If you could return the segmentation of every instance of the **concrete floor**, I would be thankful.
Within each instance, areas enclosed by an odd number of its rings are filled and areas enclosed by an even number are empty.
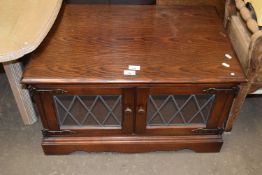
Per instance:
[[[235,175],[262,175],[262,97],[250,98],[247,100],[241,114],[238,119],[231,134],[225,135],[225,142],[220,153],[210,153],[202,154],[189,151],[167,152],[160,152],[137,154],[99,153],[75,153],[71,155],[63,156],[45,156],[42,151],[40,144],[41,140],[41,132],[40,134],[41,125],[39,122],[31,126],[24,126],[21,120],[12,94],[8,82],[3,71],[0,75],[0,147],[0,175],[40,175],[44,174],[51,175],[59,175],[106,174],[110,175],[125,174],[141,174],[186,175]]]

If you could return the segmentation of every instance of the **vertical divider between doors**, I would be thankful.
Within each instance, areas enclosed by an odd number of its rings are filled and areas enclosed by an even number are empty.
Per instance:
[[[144,133],[146,129],[147,108],[147,105],[149,93],[149,88],[137,88],[136,93],[136,106],[135,129],[135,133],[140,134]]]
[[[135,89],[133,88],[124,88],[123,91],[123,124],[122,122],[123,131],[124,133],[129,134],[134,133],[134,126],[135,108]]]

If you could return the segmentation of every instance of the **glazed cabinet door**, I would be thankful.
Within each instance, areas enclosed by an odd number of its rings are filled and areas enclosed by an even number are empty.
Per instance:
[[[104,135],[104,136],[129,134],[133,132],[133,127],[134,95],[134,89],[128,88],[110,88],[88,87],[83,86],[75,87],[63,86],[65,87],[53,88],[44,88],[36,90],[35,99],[38,100],[38,108],[41,114],[42,122],[44,126],[43,134],[47,136],[94,136]]]
[[[207,134],[222,134],[225,122],[235,95],[235,87],[226,87],[220,86],[215,88],[211,88],[208,86],[203,85],[201,86],[195,86],[159,87],[153,87],[137,88],[136,117],[135,126],[137,134],[152,135],[184,135]]]

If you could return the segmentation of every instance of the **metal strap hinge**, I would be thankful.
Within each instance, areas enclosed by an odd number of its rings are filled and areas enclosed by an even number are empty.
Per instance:
[[[57,94],[63,94],[69,92],[62,89],[39,89],[32,86],[28,86],[28,89],[32,97],[34,96],[36,92],[47,92]]]
[[[52,136],[63,135],[67,135],[76,134],[76,131],[66,130],[52,130],[44,129],[43,128],[42,133],[44,137]]]
[[[219,135],[223,134],[224,130],[223,128],[217,128],[213,129],[205,128],[200,128],[192,130],[193,133],[198,134],[212,134]]]
[[[203,90],[205,93],[214,94],[218,92],[227,91],[231,91],[235,93],[237,95],[239,91],[239,87],[237,86],[230,88],[210,88]]]

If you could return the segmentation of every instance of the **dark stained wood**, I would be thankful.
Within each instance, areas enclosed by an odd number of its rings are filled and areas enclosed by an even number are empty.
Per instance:
[[[142,88],[137,88],[136,92],[136,110],[135,127],[135,133],[138,134],[143,134],[146,130],[146,123],[147,109],[147,105],[149,92],[149,88],[145,88],[141,87]]]
[[[158,6],[159,5],[170,5],[168,6],[175,5],[186,5],[193,6],[191,5],[200,6],[198,5],[214,6],[216,9],[221,18],[224,18],[225,5],[225,1],[227,0],[156,0]]]
[[[123,99],[122,105],[123,105],[122,109],[123,111],[122,115],[123,119],[121,127],[89,127],[81,126],[83,127],[75,126],[60,126],[56,114],[56,107],[53,101],[53,96],[58,94],[46,92],[37,92],[36,97],[40,96],[42,99],[41,101],[37,101],[38,105],[42,103],[42,106],[39,106],[41,112],[43,109],[44,111],[41,116],[44,122],[44,126],[49,126],[44,128],[52,130],[71,130],[76,133],[69,135],[74,137],[85,136],[108,136],[112,135],[116,136],[120,135],[131,134],[134,132],[133,124],[134,118],[134,109],[135,111],[134,102],[135,102],[134,97],[135,95],[134,88],[111,88],[107,87],[101,88],[84,87],[78,86],[80,87],[63,88],[67,91],[62,95],[87,95],[85,96],[92,95],[122,95]],[[126,108],[130,108],[133,112],[125,112]],[[50,136],[56,136],[56,134],[50,134]],[[64,136],[68,136],[66,133]],[[46,88],[49,89],[51,88]],[[62,136],[64,135],[59,135]]]
[[[192,82],[189,84],[179,84],[181,83],[176,84],[156,83],[158,84],[153,83],[151,84],[140,82],[142,83],[123,83],[125,84],[118,83],[110,84],[112,83],[108,83],[100,84],[102,83],[94,84],[84,84],[80,82],[81,83],[75,84],[59,84],[61,83],[54,84],[33,84],[33,87],[35,87],[38,89],[44,88],[51,89],[58,89],[56,88],[62,89],[67,91],[67,93],[73,94],[77,93],[84,94],[87,92],[95,94],[98,93],[105,94],[109,93],[113,94],[117,94],[120,92],[119,88],[125,88],[144,87],[149,88],[153,87],[155,88],[151,89],[151,93],[154,93],[155,89],[157,91],[169,92],[169,90],[176,93],[186,93],[188,88],[190,90],[193,85],[195,87],[191,90],[196,90],[192,92],[199,92],[200,90],[204,90],[210,88],[229,88],[235,86],[236,84],[229,83],[223,84],[224,83],[218,84],[210,84],[212,83],[205,84],[201,84]],[[177,89],[174,90],[175,86]]]
[[[35,94],[33,97],[35,103],[37,107],[38,111],[41,121],[42,124],[44,129],[48,129],[49,128],[48,123],[48,114],[45,113],[43,104],[43,100],[41,98],[40,94]]]
[[[211,113],[207,124],[207,128],[224,128],[224,123],[227,117],[231,106],[233,102],[235,96],[235,92],[225,91],[221,91],[223,92],[218,92],[216,95],[215,103],[214,104],[214,108],[213,108]]]
[[[77,4],[125,4],[142,5],[149,5],[157,3],[154,1],[156,0],[65,0],[66,3]]]
[[[133,88],[126,88],[124,89],[123,90],[124,97],[123,104],[123,129],[125,133],[132,134],[134,131],[135,112],[135,89]]]
[[[176,126],[161,126],[155,127],[157,126],[152,127],[148,126],[145,128],[143,133],[141,133],[141,135],[148,136],[190,136],[194,135],[193,130],[201,128],[205,128],[207,127],[203,124],[192,124],[194,125]]]
[[[205,94],[205,90],[209,88],[204,86],[193,86],[189,87],[180,85],[181,86],[175,87],[176,86],[170,87],[166,87],[164,86],[160,87],[142,88],[138,88],[137,93],[137,99],[136,130],[136,134],[153,135],[191,135],[193,134],[192,130],[200,128],[210,128],[214,129],[219,128],[224,128],[224,122],[227,117],[235,95],[234,91],[223,91],[216,93],[216,99],[215,99],[207,125],[201,124],[196,124],[181,126],[168,126],[150,127],[146,126],[147,111],[148,95],[162,95],[167,94],[165,95],[176,94]],[[145,112],[141,113],[138,112],[139,108],[143,108]]]
[[[40,107],[40,111],[44,110],[43,111],[45,115],[42,119],[43,120],[47,123],[48,129],[53,130],[59,130],[60,128],[58,120],[56,116],[55,110],[53,109],[55,106],[53,101],[53,97],[52,94],[46,93],[39,93],[38,95],[40,96],[42,105],[42,110]]]
[[[39,49],[31,55],[31,59],[26,66],[22,82],[40,90],[35,92],[35,99],[39,109],[44,128],[57,131],[44,136],[42,146],[46,154],[68,154],[74,151],[102,151],[135,152],[161,151],[189,149],[199,152],[219,152],[223,143],[222,136],[220,132],[198,133],[192,130],[203,128],[214,129],[223,128],[228,117],[229,110],[235,96],[233,91],[228,90],[246,81],[246,79],[224,32],[222,23],[214,7],[200,6],[119,6],[93,5],[65,5],[55,26]],[[59,91],[51,91],[56,89],[62,89],[66,95],[122,95],[122,114],[123,118],[121,127],[60,126],[56,113],[53,97]],[[223,91],[209,92],[217,95],[210,115],[207,124],[193,124],[182,126],[164,126],[152,127],[146,125],[148,95],[179,94],[205,94],[208,88],[228,89]],[[136,76],[123,76],[123,70],[128,69],[128,65],[140,65],[141,69]],[[230,64],[229,69],[220,65],[224,62]],[[225,59],[225,53],[232,55],[232,59]],[[58,132],[69,129],[71,133],[65,132]],[[233,71],[236,76],[230,76]]]
[[[225,103],[224,104],[223,110],[221,110],[220,115],[219,121],[216,127],[219,128],[225,128],[226,122],[228,118],[231,107],[233,103],[235,96],[236,98],[237,93],[231,92],[224,92],[224,95],[223,93]]]
[[[126,6],[86,5],[66,5],[60,16],[62,16],[62,20],[57,22],[57,27],[52,30],[45,41],[38,50],[34,53],[25,70],[22,83],[61,83],[65,84],[80,83],[191,83],[202,83],[241,82],[245,81],[244,75],[228,40],[223,34],[223,25],[214,8],[186,6]],[[124,76],[123,71],[130,65],[141,65],[141,70],[137,72],[137,76]],[[222,66],[222,61],[231,64],[230,68],[226,68]],[[225,53],[231,54],[234,58],[230,60],[224,57]],[[230,75],[231,72],[235,72],[235,76]]]
[[[135,153],[139,152],[162,151],[168,151],[175,150],[190,149],[196,152],[219,152],[222,146],[223,142],[221,136],[190,136],[176,137],[172,136],[160,137],[155,136],[153,137],[134,136],[130,137],[82,137],[78,138],[74,137],[62,138],[44,138],[42,144],[43,149],[46,154],[50,155],[65,154],[69,154],[75,151],[98,152],[116,152]]]
[[[147,127],[146,125],[147,111],[148,95],[169,94],[204,94],[206,89],[216,86],[208,86],[199,84],[195,86],[184,85],[178,84],[180,85],[170,87],[166,86],[156,87],[152,87],[143,85],[131,88],[131,87],[120,88],[118,87],[107,87],[107,85],[92,87],[83,85],[75,86],[66,85],[64,86],[60,85],[60,86],[51,85],[51,87],[66,90],[65,95],[123,95],[123,119],[122,128],[116,128],[108,127],[104,128],[90,127],[66,126],[61,126],[55,129],[70,130],[75,131],[75,134],[71,135],[76,137],[83,136],[108,136],[112,135],[116,136],[129,134],[148,135],[163,135],[161,136],[170,135],[177,136],[194,134],[192,130],[200,128],[223,128],[224,122],[228,115],[228,113],[234,97],[234,92],[219,92],[215,95],[217,96],[212,109],[211,115],[209,118],[207,126],[197,124],[181,126]],[[43,107],[45,111],[42,118],[45,122],[44,125],[51,126],[58,126],[59,124],[56,118],[55,106],[54,106],[52,101],[44,99],[52,99],[52,94],[45,92],[47,93],[40,92],[41,96],[44,100],[36,102],[44,105],[38,107],[42,110]],[[226,85],[217,85],[217,88],[228,88],[233,87]],[[131,111],[125,111],[128,107]],[[47,89],[53,89],[47,86]],[[53,129],[54,130],[54,127],[48,127]],[[144,111],[140,111],[142,108]]]

